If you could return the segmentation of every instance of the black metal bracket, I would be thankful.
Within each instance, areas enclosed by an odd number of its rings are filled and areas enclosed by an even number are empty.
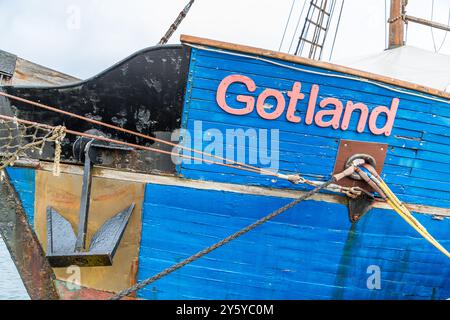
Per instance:
[[[105,222],[101,228],[93,236],[89,249],[86,244],[86,237],[87,233],[92,179],[92,170],[94,165],[101,162],[99,155],[106,150],[116,150],[129,151],[133,149],[120,146],[103,144],[98,142],[93,139],[79,138],[74,145],[74,154],[76,158],[84,161],[84,168],[78,228],[76,236],[69,221],[51,207],[47,207],[47,257],[52,267],[67,267],[72,265],[76,265],[81,267],[108,266],[112,265],[114,256],[135,206],[134,203]]]

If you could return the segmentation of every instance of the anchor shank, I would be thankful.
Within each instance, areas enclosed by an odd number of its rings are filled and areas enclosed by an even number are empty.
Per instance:
[[[84,152],[85,153],[84,170],[82,188],[82,193],[81,197],[79,218],[77,238],[75,249],[78,253],[86,249],[86,240],[88,221],[88,217],[90,202],[90,198],[92,179],[92,172],[93,164],[89,156],[89,151],[93,140],[86,144]]]

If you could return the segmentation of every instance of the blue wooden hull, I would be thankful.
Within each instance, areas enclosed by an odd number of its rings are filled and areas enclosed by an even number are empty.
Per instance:
[[[279,169],[284,172],[300,173],[306,178],[327,181],[332,175],[341,139],[389,144],[382,176],[401,200],[410,205],[450,210],[450,108],[448,103],[429,95],[385,84],[381,86],[331,70],[267,58],[265,62],[249,55],[233,55],[215,50],[192,48],[181,127],[192,134],[210,129],[225,133],[227,129],[279,129]],[[376,208],[366,213],[358,223],[349,223],[347,206],[325,198],[303,202],[279,217],[210,254],[139,291],[138,297],[148,299],[436,299],[450,299],[450,267],[449,260],[418,234],[392,210]],[[137,281],[145,279],[235,232],[287,203],[289,199],[272,195],[271,190],[307,190],[311,188],[271,177],[203,163],[183,163],[178,165],[176,174],[185,185],[147,183],[143,202],[141,239]],[[392,131],[389,135],[374,135],[367,127],[361,132],[357,131],[358,118],[353,116],[347,130],[288,122],[284,116],[271,120],[262,119],[254,112],[243,117],[224,112],[217,104],[217,89],[222,79],[234,74],[250,77],[256,82],[256,90],[250,94],[244,85],[233,85],[227,93],[227,102],[235,108],[242,108],[242,103],[236,101],[237,95],[250,95],[256,98],[266,88],[276,89],[286,97],[294,81],[301,81],[306,100],[313,84],[321,86],[319,98],[330,97],[364,103],[371,111],[378,106],[388,106],[394,98],[400,101]],[[33,225],[35,185],[34,170],[10,168],[8,174],[20,197],[29,220]],[[444,247],[450,248],[450,218],[435,218],[431,209],[427,213],[413,214]],[[215,184],[261,187],[268,193],[254,194],[217,188]],[[373,270],[379,270],[380,286],[375,288],[371,285]],[[306,102],[298,104],[296,114],[304,119],[306,110]],[[202,189],[190,184],[190,180],[201,181],[212,186]],[[204,150],[207,146],[202,139],[193,141],[197,150]],[[257,166],[264,167],[264,159],[259,158]],[[201,129],[195,124],[202,120]],[[224,150],[231,147],[223,142]]]
[[[450,295],[450,270],[447,258],[420,237],[403,220],[390,210],[373,210],[355,225],[348,222],[346,205],[314,201],[307,201],[297,206],[292,210],[200,260],[153,284],[139,293],[141,297],[149,299],[447,299]],[[148,185],[145,198],[139,279],[143,280],[203,249],[287,203],[290,200],[273,197],[248,195],[228,192],[198,190],[186,188]],[[449,219],[444,222],[433,220],[430,216],[416,215],[418,219],[446,246],[450,245],[448,238]],[[379,266],[381,273],[381,290],[368,290],[367,283],[370,274],[370,266]],[[175,195],[168,199],[167,194]]]
[[[279,217],[224,247],[139,291],[138,296],[145,299],[388,299],[447,299],[450,295],[450,270],[447,258],[421,237],[391,210],[373,209],[356,224],[349,223],[346,205],[311,200],[302,203]],[[139,258],[138,280],[143,280],[203,249],[287,203],[289,199],[270,196],[242,194],[234,192],[203,190],[187,187],[147,184],[143,207],[142,236]],[[8,169],[8,174],[22,201],[28,218],[33,222],[34,169]],[[438,220],[429,215],[415,214],[416,218],[446,247],[450,246],[448,234],[450,219]],[[381,280],[379,289],[374,289],[369,285],[374,266],[379,268]]]
[[[414,91],[403,89],[401,93],[377,86],[364,81],[336,78],[332,76],[343,76],[340,73],[286,62],[281,63],[288,66],[295,66],[308,71],[325,72],[331,76],[322,76],[289,69],[256,60],[251,58],[230,56],[222,53],[193,49],[191,56],[190,74],[184,108],[183,127],[194,133],[195,121],[202,121],[202,131],[215,127],[223,132],[227,129],[241,128],[245,130],[252,128],[279,129],[280,170],[299,173],[306,177],[328,179],[333,171],[339,144],[342,139],[372,142],[385,143],[389,145],[382,176],[404,202],[450,208],[450,113],[449,103],[429,100],[426,96],[420,97],[408,94]],[[311,125],[291,123],[283,116],[275,120],[270,121],[263,119],[253,112],[243,117],[227,114],[217,106],[216,93],[220,80],[231,74],[241,74],[252,77],[257,85],[255,97],[267,88],[274,88],[284,93],[290,90],[294,81],[301,81],[306,101],[310,87],[314,84],[321,85],[319,97],[336,97],[345,101],[364,102],[371,111],[378,105],[388,106],[393,98],[400,98],[400,103],[391,136],[373,135],[367,128],[361,133],[356,131],[358,116],[352,116],[348,130],[338,130]],[[256,185],[277,188],[293,188],[289,182],[276,181],[271,177],[225,169],[217,166],[194,164],[179,166],[179,173],[188,178]],[[241,107],[242,103],[235,101],[237,94],[249,94],[243,85],[236,85],[229,90],[229,104]],[[300,102],[297,107],[297,115],[304,117],[307,102]],[[278,63],[275,59],[268,59]]]

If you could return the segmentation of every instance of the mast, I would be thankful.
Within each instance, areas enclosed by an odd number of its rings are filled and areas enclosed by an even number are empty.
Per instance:
[[[388,21],[389,25],[389,44],[388,48],[393,49],[404,45],[405,27],[404,17],[406,10],[407,0],[391,0],[390,17]]]
[[[393,49],[405,45],[404,37],[405,39],[405,23],[411,22],[426,26],[433,28],[440,29],[446,31],[450,31],[450,26],[444,24],[421,18],[412,16],[406,14],[406,7],[408,3],[408,0],[391,0],[390,17],[388,21],[389,25],[389,45],[388,49]]]
[[[167,43],[168,41],[178,28],[189,12],[195,0],[190,0],[188,3],[180,13],[177,17],[173,24],[171,25],[166,33],[161,39],[158,44],[159,45],[163,45]]]

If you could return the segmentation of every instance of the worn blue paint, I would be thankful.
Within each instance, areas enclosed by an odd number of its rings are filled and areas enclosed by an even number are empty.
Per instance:
[[[228,129],[280,129],[280,169],[287,172],[300,173],[305,177],[322,180],[328,179],[332,173],[340,139],[347,139],[390,144],[382,176],[404,202],[450,208],[450,109],[447,104],[393,92],[368,83],[310,74],[275,66],[256,60],[193,49],[181,126],[192,133],[213,129],[224,132]],[[150,299],[450,299],[450,267],[447,259],[391,210],[373,209],[354,225],[349,223],[346,206],[329,202],[306,201],[268,223],[140,291],[139,297]],[[143,209],[143,221],[138,280],[145,279],[207,247],[287,203],[290,199],[191,188],[148,184],[146,190]],[[274,88],[286,93],[295,81],[301,81],[307,98],[312,83],[321,85],[320,98],[331,97],[365,103],[371,109],[379,105],[388,105],[393,98],[400,98],[401,102],[392,135],[388,137],[356,132],[356,116],[352,119],[349,131],[343,131],[289,123],[283,118],[273,121],[266,121],[253,114],[242,117],[225,114],[215,102],[215,92],[219,83],[225,76],[236,73],[253,77],[258,87],[255,96],[266,88]],[[177,167],[179,175],[187,178],[277,188],[308,188],[270,177],[212,165],[185,163]],[[34,170],[9,168],[8,174],[21,199],[29,221],[33,225],[35,184]],[[429,215],[415,214],[417,218],[444,247],[450,248],[449,226],[450,219],[436,220]],[[368,269],[372,265],[381,269],[381,290],[367,289]],[[237,94],[248,94],[242,86],[234,85],[230,88],[228,100],[231,105]],[[305,69],[324,72],[331,75],[337,73],[312,67],[300,66]],[[203,151],[202,139],[194,139],[195,147]],[[305,117],[305,106],[299,104],[298,116]],[[202,120],[202,129],[195,127],[195,120]],[[254,164],[260,167],[270,154]],[[224,143],[234,154],[234,146]],[[244,160],[248,161],[248,151]]]
[[[450,267],[448,259],[419,235],[391,210],[371,210],[356,226],[349,223],[346,206],[327,202],[306,201],[268,223],[140,291],[138,296],[149,299],[439,299],[450,298]],[[146,190],[143,212],[143,224],[138,281],[153,275],[231,234],[290,201],[282,198],[149,184]],[[450,247],[448,235],[450,219],[436,220],[427,215],[414,215],[445,247]],[[371,264],[381,268],[381,290],[367,290],[368,268]]]
[[[308,73],[280,67],[250,58],[230,56],[223,53],[193,49],[183,115],[182,126],[192,134],[212,129],[225,133],[227,129],[279,129],[280,171],[299,173],[307,177],[325,180],[329,178],[333,170],[340,139],[385,143],[389,144],[383,175],[387,182],[403,201],[414,203],[450,208],[450,108],[448,104],[392,91],[364,82]],[[362,133],[355,132],[358,116],[353,116],[348,131],[336,130],[288,122],[284,116],[272,121],[262,119],[254,112],[245,116],[238,116],[227,114],[216,104],[216,90],[221,80],[232,73],[251,77],[257,85],[255,93],[250,94],[255,97],[267,88],[273,88],[281,91],[288,100],[286,92],[291,89],[294,81],[301,81],[305,99],[297,105],[297,115],[304,119],[310,89],[313,83],[320,85],[319,99],[326,97],[335,97],[344,102],[349,100],[366,103],[370,110],[379,105],[389,106],[393,98],[400,98],[400,104],[392,134],[388,137],[372,135],[367,129]],[[296,188],[288,183],[267,177],[206,164],[184,164],[178,166],[178,173],[187,178],[255,185],[277,188]],[[230,106],[243,107],[235,100],[238,94],[250,95],[244,85],[234,84],[228,90],[227,101]],[[324,72],[331,75],[340,73],[312,67],[283,62],[287,65],[299,67],[308,70]],[[197,137],[196,144],[188,146],[203,150],[209,143]],[[202,130],[195,128],[195,121],[202,121]],[[261,167],[266,166],[259,160],[255,165]],[[235,151],[231,145],[224,143],[227,147]],[[297,186],[300,190],[305,186]]]
[[[35,193],[35,169],[18,168],[8,167],[6,170],[11,183],[16,191],[21,201],[24,211],[31,226],[34,228],[34,215]]]

